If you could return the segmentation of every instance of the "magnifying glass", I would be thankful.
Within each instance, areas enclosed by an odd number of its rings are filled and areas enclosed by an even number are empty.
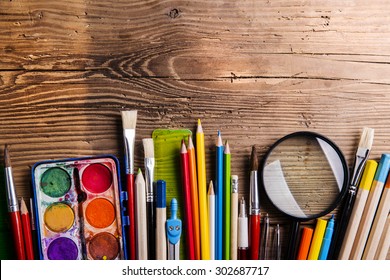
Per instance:
[[[264,158],[261,169],[261,174],[263,186],[266,194],[273,205],[280,211],[292,219],[293,223],[290,233],[290,240],[287,259],[295,259],[295,255],[299,226],[299,222],[306,221],[324,216],[332,211],[341,201],[347,190],[348,184],[348,166],[342,153],[338,147],[330,140],[324,136],[313,132],[302,131],[290,134],[280,139],[272,145]]]

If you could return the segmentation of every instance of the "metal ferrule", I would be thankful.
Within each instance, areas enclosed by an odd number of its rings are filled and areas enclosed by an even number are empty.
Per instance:
[[[144,159],[145,169],[145,173],[146,193],[146,202],[153,202],[154,200],[154,194],[153,187],[154,175],[155,159],[153,158],[146,158]]]
[[[15,191],[15,188],[13,180],[12,169],[11,167],[7,167],[5,168],[6,184],[6,191],[8,206],[8,212],[14,212],[19,211],[19,206]]]
[[[232,193],[238,193],[238,181],[237,179],[233,179],[232,177],[231,182],[231,187]]]
[[[125,150],[125,155],[127,160],[125,162],[125,166],[126,174],[133,174],[134,172],[134,156],[135,136],[135,129],[124,129],[123,132],[124,136]]]
[[[258,177],[258,172],[256,171],[251,171],[250,176],[250,195],[249,214],[252,215],[259,215],[260,213],[260,203],[259,198]]]
[[[356,154],[354,165],[354,169],[352,175],[349,190],[349,192],[354,193],[355,193],[357,189],[357,185],[365,163],[369,155],[369,150],[364,148],[358,148],[358,150]]]

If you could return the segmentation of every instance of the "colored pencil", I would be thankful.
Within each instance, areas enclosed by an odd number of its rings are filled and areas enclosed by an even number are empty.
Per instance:
[[[210,181],[208,192],[208,205],[209,225],[210,246],[210,259],[213,260],[215,259],[216,245],[215,240],[216,242],[216,210],[215,195],[212,181]]]
[[[365,247],[362,259],[365,260],[374,260],[375,256],[379,243],[382,233],[384,229],[387,217],[390,210],[390,172],[389,172],[384,189],[381,196],[378,208],[377,209],[374,220],[371,227],[367,243]]]
[[[8,149],[8,145],[5,145],[4,154],[5,167],[6,187],[7,203],[11,226],[14,243],[15,252],[16,252],[17,259],[22,260],[26,260],[26,255],[24,242],[23,237],[22,223],[20,213],[18,200],[17,200],[11,165],[10,157]]]
[[[149,260],[155,260],[156,258],[155,246],[156,232],[155,234],[156,222],[155,211],[156,205],[154,197],[154,171],[155,167],[154,148],[154,143],[152,138],[146,138],[142,140],[143,144],[144,152],[145,177],[146,189],[146,206],[147,228],[148,257]]]
[[[241,260],[247,260],[249,257],[248,250],[249,252],[249,246],[248,225],[248,218],[246,213],[246,209],[244,197],[242,197],[240,201],[240,209],[238,219],[238,259]]]
[[[385,260],[387,256],[389,248],[390,248],[390,214],[388,214],[385,226],[380,240],[379,243],[375,257],[376,260]]]
[[[353,208],[350,219],[343,242],[338,256],[339,260],[348,260],[350,255],[355,238],[359,225],[362,215],[369,193],[377,168],[378,164],[375,160],[368,160],[365,167],[359,186],[359,188]]]
[[[331,219],[327,222],[327,226],[325,231],[323,240],[322,241],[320,252],[318,258],[318,260],[327,260],[330,246],[333,234],[334,228],[334,216],[332,215]]]
[[[297,260],[306,260],[308,255],[312,238],[313,234],[313,229],[312,229],[308,227],[304,227],[302,230],[302,233],[299,246],[297,257]]]
[[[185,222],[184,222],[186,237],[186,245],[187,259],[191,260],[195,260],[195,244],[193,226],[193,218],[191,196],[190,174],[189,167],[189,160],[187,151],[186,146],[184,140],[182,140],[181,155],[181,163],[182,183],[184,199],[184,204]]]
[[[390,154],[382,154],[374,179],[373,183],[372,183],[368,199],[366,203],[353,246],[353,248],[351,252],[350,259],[356,260],[360,260],[362,257],[369,233],[378,205],[382,191],[384,187],[385,181],[388,175],[390,166]]]
[[[137,251],[136,258],[139,260],[148,260],[148,251],[147,232],[147,220],[146,199],[145,195],[146,191],[146,185],[145,180],[141,171],[139,168],[135,181],[135,198],[136,214],[136,229]]]
[[[333,259],[338,259],[339,251],[342,245],[352,211],[354,203],[356,198],[357,188],[358,183],[362,172],[369,155],[372,146],[374,135],[374,130],[370,128],[365,127],[362,132],[359,143],[355,158],[353,170],[347,194],[343,204],[341,215],[337,223],[334,241],[332,245],[331,251],[331,255]]]
[[[229,145],[228,141],[226,141],[224,153],[224,157],[223,161],[224,163],[224,189],[223,193],[224,197],[223,202],[224,208],[223,215],[224,219],[223,240],[224,241],[223,248],[223,260],[229,260],[230,258],[230,205],[231,187],[230,182],[231,184],[231,154]]]
[[[210,259],[209,231],[208,226],[209,228],[208,218],[207,207],[206,176],[205,150],[205,148],[203,128],[202,127],[200,120],[198,120],[198,123],[196,135],[196,144],[197,162],[198,184],[199,202],[200,216],[200,220],[201,250],[201,254],[202,260],[208,260]]]
[[[224,167],[224,149],[223,145],[220,131],[218,131],[218,135],[216,145],[216,169],[215,188],[216,210],[216,249],[215,260],[222,260],[224,252],[223,253],[224,245],[224,229],[223,225],[224,221],[224,191],[223,187],[224,181],[223,173]]]
[[[201,260],[200,241],[200,236],[199,213],[199,205],[198,192],[197,179],[196,164],[196,160],[195,149],[193,143],[192,138],[189,134],[188,139],[188,144],[187,151],[189,159],[190,182],[191,186],[191,202],[193,213],[193,229],[194,233],[195,253],[195,260]]]
[[[231,222],[230,255],[230,259],[233,260],[237,260],[237,251],[238,245],[237,243],[238,225],[238,177],[237,175],[232,175],[231,178]]]
[[[166,182],[163,180],[158,180],[156,186],[156,260],[167,260],[167,242],[165,226],[166,220],[167,220],[166,215]]]
[[[135,138],[137,115],[136,109],[131,111],[122,111],[121,113],[123,130],[125,153],[125,165],[126,179],[128,200],[127,207],[130,222],[129,227],[128,241],[129,245],[129,260],[136,260],[136,238],[135,231],[134,194],[134,156]]]
[[[25,243],[26,259],[29,260],[34,260],[34,251],[32,237],[31,225],[30,216],[29,212],[26,206],[25,202],[22,197],[21,202],[20,210],[21,214],[21,218],[23,229],[24,245]]]
[[[250,185],[249,196],[250,194],[249,217],[250,215],[249,221],[249,225],[250,255],[252,260],[259,260],[260,240],[260,222],[261,218],[260,213],[260,203],[258,183],[258,163],[257,154],[255,146],[252,147],[251,158]]]
[[[322,243],[326,228],[327,222],[326,220],[320,219],[318,217],[317,221],[312,240],[307,260],[318,260],[319,255]]]

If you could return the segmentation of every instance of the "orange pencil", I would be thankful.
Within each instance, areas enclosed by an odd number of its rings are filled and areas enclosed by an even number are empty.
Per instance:
[[[301,239],[298,252],[297,259],[298,260],[306,260],[307,258],[310,246],[313,233],[313,229],[306,227],[304,227],[303,230]]]
[[[26,257],[27,260],[34,260],[34,254],[32,238],[30,215],[26,206],[25,202],[22,197],[21,201],[21,205],[20,209],[21,213],[21,218],[23,231],[23,235],[25,247]]]
[[[195,260],[201,260],[200,245],[200,236],[199,213],[199,208],[198,191],[197,182],[196,161],[195,150],[191,136],[188,136],[188,144],[187,151],[189,159],[190,184],[191,199],[192,204],[193,218],[193,226],[195,245]]]

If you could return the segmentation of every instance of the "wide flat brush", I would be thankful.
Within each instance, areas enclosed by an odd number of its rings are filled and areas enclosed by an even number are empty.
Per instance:
[[[156,259],[155,244],[155,237],[156,239],[155,231],[156,223],[155,210],[156,204],[154,198],[154,192],[153,188],[154,176],[155,163],[154,150],[154,143],[152,138],[146,138],[142,140],[144,149],[144,158],[145,172],[146,192],[147,230],[148,252],[148,259],[152,260]]]
[[[128,213],[130,222],[129,229],[129,249],[130,253],[129,258],[131,260],[136,260],[136,249],[135,226],[134,201],[134,156],[135,136],[135,132],[137,117],[137,113],[136,109],[131,111],[123,111],[121,112],[123,131],[125,151],[125,167],[128,198]]]

